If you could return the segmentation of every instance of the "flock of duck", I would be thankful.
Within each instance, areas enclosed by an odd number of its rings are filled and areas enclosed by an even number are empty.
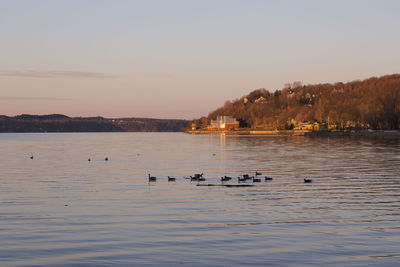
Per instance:
[[[255,183],[259,183],[263,180],[262,179],[257,177],[259,176],[263,176],[261,172],[256,171],[254,176],[250,176],[249,174],[243,174],[237,177],[237,180],[238,184],[236,185],[228,184],[224,184],[224,182],[228,182],[234,180],[234,178],[229,176],[223,176],[220,178],[221,184],[203,184],[199,183],[196,185],[201,186],[214,186],[218,185],[227,186],[247,186],[252,185],[248,183],[250,182]],[[206,178],[204,178],[204,173],[197,173],[192,176],[186,177],[183,178],[186,179],[190,179],[191,183],[192,181],[201,182],[206,181]],[[148,174],[148,181],[149,183],[156,182],[158,178],[155,176],[151,176],[151,174]],[[173,182],[177,181],[175,177],[167,176],[167,181],[169,182]],[[273,180],[273,178],[272,177],[264,176],[264,180],[265,182]],[[313,179],[306,178],[305,180],[304,178],[304,183],[311,183]]]
[[[104,161],[108,161],[108,157],[106,157],[105,156]],[[33,154],[31,157],[30,155],[30,159],[32,159],[33,160],[34,158]],[[91,160],[91,158],[89,158],[86,160],[90,162]],[[138,155],[139,155],[139,154],[138,153]]]
[[[261,172],[256,171],[254,176],[250,176],[249,174],[243,174],[237,177],[237,179],[238,185],[226,184],[224,184],[224,182],[228,182],[234,179],[233,177],[228,176],[224,176],[220,178],[221,184],[219,185],[226,186],[250,186],[249,181],[253,183],[259,183],[263,180],[262,179],[257,177],[259,176],[263,176]],[[197,173],[192,176],[186,177],[183,178],[186,179],[190,179],[191,183],[193,181],[201,182],[206,181],[206,178],[204,178],[204,173]],[[157,181],[157,177],[149,175],[148,173],[148,181],[149,183]],[[167,181],[170,182],[175,182],[176,178],[175,177],[167,176]],[[196,185],[201,186],[214,186],[217,184],[201,184],[199,183]],[[273,178],[271,177],[265,176],[264,179],[265,182],[273,180]],[[305,178],[303,183],[311,183],[313,179]],[[105,157],[104,160],[108,162],[108,157]],[[33,154],[30,158],[30,159],[34,159],[34,158]],[[88,159],[89,163],[91,160],[89,157]],[[239,184],[241,183],[247,183],[245,184]]]

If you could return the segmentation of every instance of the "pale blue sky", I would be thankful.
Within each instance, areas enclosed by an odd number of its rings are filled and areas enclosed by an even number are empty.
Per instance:
[[[259,1],[255,0],[171,1],[110,1],[36,1],[0,0],[0,114],[13,115],[24,113],[38,114],[61,113],[72,116],[90,116],[121,117],[125,116],[190,119],[204,115],[222,105],[227,100],[238,98],[257,88],[265,88],[269,90],[281,89],[285,83],[299,80],[306,84],[354,80],[400,72],[400,1],[329,1],[325,0],[305,1]]]

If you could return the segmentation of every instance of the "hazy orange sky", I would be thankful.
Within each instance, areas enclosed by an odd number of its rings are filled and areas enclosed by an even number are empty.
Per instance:
[[[301,81],[305,84],[355,80],[395,73],[400,73],[400,15],[400,1],[326,1],[322,0],[286,1],[230,0],[222,1],[168,1],[71,1],[27,1],[1,0],[0,8],[0,115],[62,113],[71,116],[182,118],[191,119],[207,114],[227,101],[238,98],[257,88],[265,88],[271,91],[282,88],[286,82]]]

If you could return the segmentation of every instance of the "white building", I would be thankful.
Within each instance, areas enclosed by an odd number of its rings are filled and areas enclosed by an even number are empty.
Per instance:
[[[223,129],[235,129],[239,128],[239,122],[234,118],[230,116],[217,116],[217,119],[215,120],[211,120],[211,123],[209,127],[211,129],[216,129],[214,128]]]

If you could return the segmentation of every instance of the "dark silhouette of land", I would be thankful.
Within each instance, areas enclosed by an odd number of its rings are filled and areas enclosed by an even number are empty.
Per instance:
[[[0,132],[181,132],[185,126],[186,127],[189,121],[185,120],[167,119],[135,118],[112,118],[114,119],[99,117],[69,117],[61,114],[41,115],[29,115],[25,114],[12,117],[0,115]]]

